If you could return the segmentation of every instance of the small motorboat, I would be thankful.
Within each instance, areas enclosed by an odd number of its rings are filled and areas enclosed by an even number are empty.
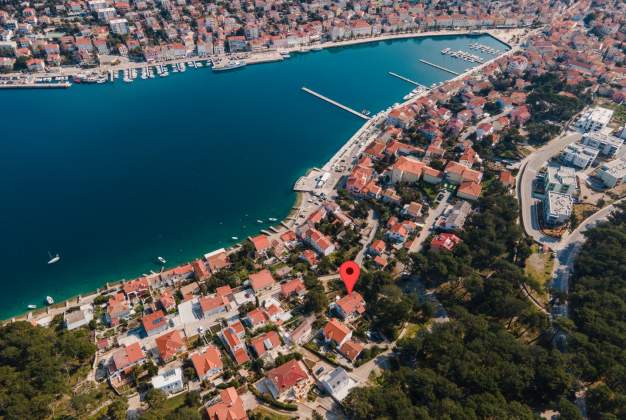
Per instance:
[[[231,239],[236,240],[240,239],[236,236],[232,236]]]
[[[167,261],[162,257],[160,256],[158,256],[157,259],[160,264],[166,264]]]
[[[34,304],[30,304],[26,306],[30,309],[36,309],[37,307],[38,306]]]
[[[257,223],[263,223],[263,220],[257,219],[257,221],[256,219]]]
[[[54,304],[54,299],[50,296],[46,296],[46,299],[45,300],[47,305],[51,305]]]
[[[268,219],[268,220],[274,222],[278,220],[278,219],[271,217],[269,218]]]

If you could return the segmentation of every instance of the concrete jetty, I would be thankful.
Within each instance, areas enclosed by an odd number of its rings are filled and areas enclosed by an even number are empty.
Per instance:
[[[391,71],[387,73],[390,75],[396,77],[402,80],[412,84],[420,87],[427,88],[427,87],[406,77],[400,75]]]
[[[70,87],[73,85],[69,82],[49,83],[42,83],[26,82],[22,83],[18,82],[19,83],[12,83],[0,84],[0,89],[65,89]]]
[[[456,72],[447,68],[437,65],[422,59],[419,59],[419,61],[423,63],[439,69],[447,72],[454,75],[459,76],[461,73]]]
[[[361,118],[367,120],[371,118],[365,115],[331,99],[303,86],[302,90],[325,101],[330,103]]]

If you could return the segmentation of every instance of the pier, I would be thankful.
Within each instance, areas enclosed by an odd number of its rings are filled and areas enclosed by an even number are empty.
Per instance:
[[[423,63],[439,69],[445,71],[454,75],[458,76],[461,74],[459,73],[454,71],[438,65],[432,63],[422,59],[419,59],[419,61]]]
[[[68,88],[72,86],[72,84],[68,82],[52,83],[40,83],[28,82],[26,83],[14,83],[0,84],[0,89],[64,89]]]
[[[363,119],[368,120],[371,118],[366,115],[335,101],[316,92],[312,90],[302,86],[302,90],[327,102],[338,107],[355,115]]]
[[[402,80],[412,84],[420,87],[427,88],[427,87],[406,77],[400,75],[393,72],[388,72],[389,75],[396,77]]]

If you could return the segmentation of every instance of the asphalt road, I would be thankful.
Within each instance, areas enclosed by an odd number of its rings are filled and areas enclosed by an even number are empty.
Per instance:
[[[544,165],[549,160],[560,152],[564,147],[581,139],[582,134],[569,132],[558,137],[525,158],[521,163],[521,175],[517,179],[517,189],[520,202],[522,221],[525,232],[538,242],[553,247],[558,246],[559,239],[548,236],[542,233],[540,229],[537,211],[538,200],[532,197],[532,188],[533,182],[538,172]]]

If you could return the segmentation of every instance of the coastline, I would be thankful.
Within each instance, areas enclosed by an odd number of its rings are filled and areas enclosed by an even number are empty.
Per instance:
[[[126,280],[118,280],[118,281],[106,283],[106,285],[87,292],[85,296],[78,294],[57,303],[49,307],[43,307],[30,312],[24,312],[9,319],[11,320],[30,320],[52,316],[63,312],[64,309],[71,306],[91,303],[95,297],[99,295],[104,287],[107,289],[118,286]],[[389,111],[395,107],[392,105],[373,116],[371,120],[365,122],[337,151],[334,155],[329,158],[322,168],[328,171],[332,170],[334,163],[340,159],[351,147],[355,147],[358,142],[366,131],[373,126],[379,123]],[[292,207],[287,216],[281,221],[275,223],[275,228],[280,229],[290,224],[293,226],[297,221],[298,216],[306,206],[305,193],[296,192],[296,196]],[[504,55],[504,53],[473,69],[445,82],[446,83],[456,79],[466,77],[470,74],[479,71],[486,65]],[[337,45],[333,43],[332,47],[349,46],[362,43],[375,42],[385,40],[378,38],[371,40],[360,39],[350,43]],[[416,34],[399,34],[403,36],[388,39],[407,38],[418,36],[430,36],[424,33]],[[420,97],[428,94],[427,90],[426,92],[396,106],[402,106],[415,100]],[[230,246],[231,249],[240,246],[242,240]],[[368,145],[364,142],[360,148],[362,150]],[[438,35],[460,35],[458,34],[447,34],[438,33]],[[505,54],[513,52],[509,50]]]
[[[89,73],[105,76],[112,72],[118,72],[126,70],[143,68],[158,65],[173,65],[181,63],[204,61],[211,61],[215,59],[226,59],[235,58],[244,61],[247,65],[260,64],[286,60],[280,52],[293,53],[299,53],[312,52],[314,48],[322,50],[395,40],[428,37],[487,35],[504,44],[510,49],[514,47],[510,43],[514,37],[520,36],[531,29],[524,27],[522,28],[508,28],[449,30],[398,33],[394,34],[385,34],[339,41],[329,41],[317,44],[313,44],[282,49],[256,52],[200,56],[192,56],[176,59],[147,62],[127,62],[110,65],[101,65],[93,69],[85,69],[78,67],[62,67],[54,71],[35,73],[23,73],[17,72],[0,74],[0,78],[16,78],[23,81],[28,81],[33,78],[66,77]],[[47,86],[43,83],[37,84],[30,82],[34,85],[29,88],[40,88]],[[118,56],[112,56],[119,60]]]

